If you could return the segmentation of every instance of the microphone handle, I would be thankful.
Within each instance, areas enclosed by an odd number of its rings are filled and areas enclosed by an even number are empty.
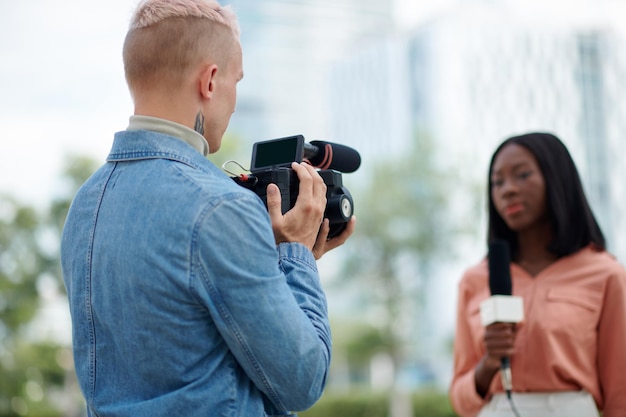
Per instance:
[[[503,387],[509,396],[512,389],[512,377],[510,365],[510,357],[501,357],[501,379]]]
[[[313,159],[317,156],[319,152],[319,148],[316,146],[309,143],[305,142],[303,146],[303,158],[306,159]]]
[[[308,160],[313,166],[322,169],[328,169],[332,161],[333,152],[332,145],[328,144],[324,144],[323,146],[314,145],[309,143],[304,143],[303,158]]]

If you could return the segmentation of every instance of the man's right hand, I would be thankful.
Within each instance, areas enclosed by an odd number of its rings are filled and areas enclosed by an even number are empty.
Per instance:
[[[327,204],[326,195],[327,188],[322,178],[313,166],[303,163],[299,164],[294,162],[291,167],[297,174],[299,181],[299,192],[294,206],[283,215],[281,209],[281,197],[279,188],[274,184],[267,185],[267,205],[277,245],[283,242],[298,242],[313,250],[318,238],[318,233],[322,224],[324,212]]]

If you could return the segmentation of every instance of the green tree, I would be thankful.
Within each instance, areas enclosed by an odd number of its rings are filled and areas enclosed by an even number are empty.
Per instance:
[[[78,187],[93,170],[94,162],[84,158],[70,158],[64,175],[65,187],[64,195],[42,210],[19,202],[10,196],[0,196],[0,376],[0,417],[32,415],[41,416],[73,416],[80,412],[79,394],[76,387],[70,349],[61,337],[50,337],[45,330],[45,307],[52,297],[63,297],[64,291],[59,262],[59,244],[62,225],[72,196]]]
[[[368,348],[357,344],[374,343],[369,349],[372,353],[383,351],[388,355],[396,372],[406,367],[409,361],[428,360],[428,348],[418,342],[429,332],[427,320],[423,320],[424,308],[435,265],[444,249],[449,255],[451,238],[461,230],[449,216],[448,195],[458,179],[438,167],[436,151],[428,136],[418,136],[411,150],[402,157],[391,160],[383,160],[369,167],[370,179],[353,192],[358,222],[355,234],[345,247],[338,285],[348,289],[357,297],[353,301],[359,316],[364,318],[378,330],[356,336],[357,345],[345,345],[354,352],[367,352]],[[400,403],[394,380],[390,388],[391,403]],[[410,404],[406,404],[409,410],[402,412],[391,410],[390,415],[410,415]]]

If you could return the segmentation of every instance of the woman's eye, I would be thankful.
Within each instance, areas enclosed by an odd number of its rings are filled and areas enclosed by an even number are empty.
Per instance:
[[[520,173],[519,172],[518,177],[520,179],[527,179],[532,173],[529,171],[525,171]]]
[[[492,182],[492,187],[499,187],[503,185],[504,181],[501,179],[493,179]]]

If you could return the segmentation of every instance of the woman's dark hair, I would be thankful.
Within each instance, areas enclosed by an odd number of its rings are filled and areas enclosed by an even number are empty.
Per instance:
[[[536,159],[545,181],[548,216],[551,220],[554,233],[554,239],[548,246],[548,250],[559,257],[565,256],[573,253],[592,243],[600,250],[605,249],[605,239],[587,201],[576,166],[567,148],[556,136],[546,133],[530,133],[506,139],[495,151],[491,159],[489,167],[488,186],[489,215],[488,244],[497,239],[503,239],[508,241],[513,257],[517,254],[518,247],[517,234],[509,228],[496,210],[491,196],[493,164],[498,153],[507,145],[515,144],[523,147],[530,151]]]

